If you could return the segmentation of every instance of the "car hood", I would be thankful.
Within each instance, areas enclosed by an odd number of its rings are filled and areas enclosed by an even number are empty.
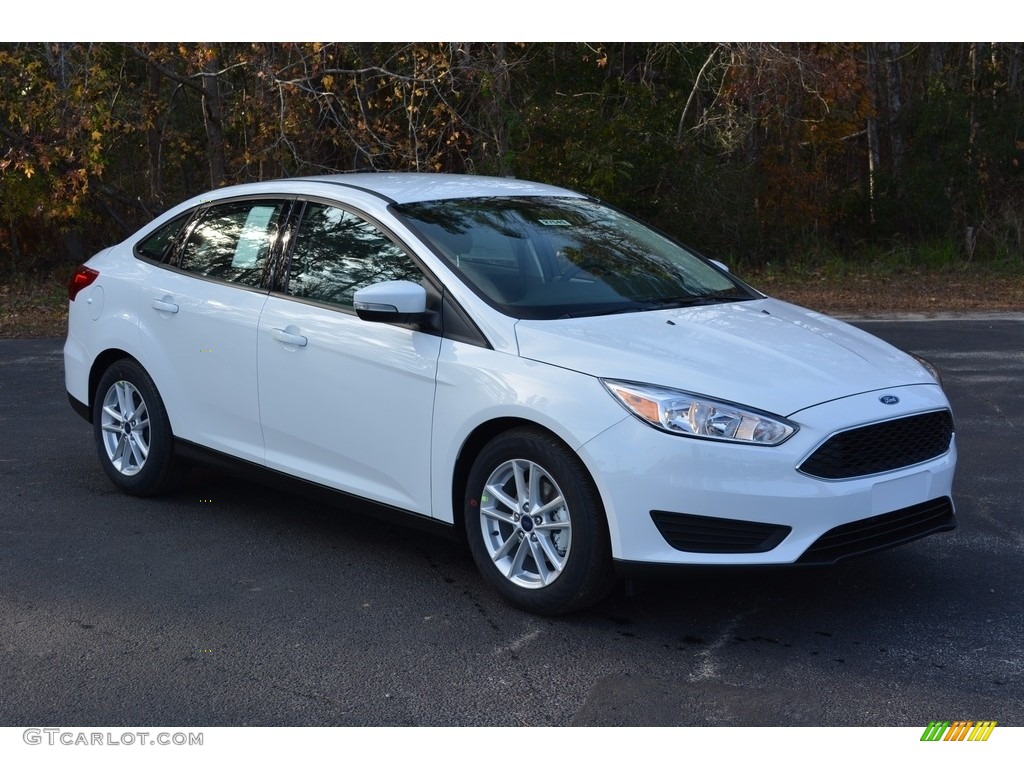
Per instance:
[[[596,376],[672,387],[754,407],[785,416],[823,402],[862,392],[908,385],[936,383],[913,358],[877,338],[832,318],[770,298],[689,308],[547,321],[521,320],[515,325],[520,356]]]

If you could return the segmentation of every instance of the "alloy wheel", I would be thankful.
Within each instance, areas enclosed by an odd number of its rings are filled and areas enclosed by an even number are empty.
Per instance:
[[[150,424],[147,406],[140,392],[131,382],[120,380],[111,385],[104,396],[101,414],[102,443],[108,458],[116,471],[125,476],[134,476],[144,468],[150,450]]]
[[[491,473],[480,496],[480,521],[485,547],[496,568],[513,584],[532,589],[548,586],[561,575],[568,559],[572,541],[570,513],[563,493],[550,473],[537,463],[523,459],[513,459],[504,462]]]

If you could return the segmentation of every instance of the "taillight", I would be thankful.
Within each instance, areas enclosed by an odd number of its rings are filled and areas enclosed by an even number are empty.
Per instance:
[[[99,277],[99,272],[95,270],[83,265],[76,270],[68,282],[68,295],[69,301],[74,301],[79,292],[93,283]]]

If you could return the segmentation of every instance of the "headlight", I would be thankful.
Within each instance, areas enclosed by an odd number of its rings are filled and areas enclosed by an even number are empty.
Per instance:
[[[940,373],[936,366],[924,358],[918,355],[912,353],[908,353],[912,357],[927,371],[938,384],[942,385],[942,381]]]
[[[633,414],[654,427],[673,434],[731,442],[771,446],[782,444],[799,429],[797,425],[785,419],[731,403],[717,401],[683,391],[637,383],[601,379],[602,383],[615,398]]]

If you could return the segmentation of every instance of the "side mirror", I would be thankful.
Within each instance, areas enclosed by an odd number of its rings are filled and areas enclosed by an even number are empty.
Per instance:
[[[359,318],[365,321],[391,323],[412,323],[422,320],[426,313],[426,292],[422,285],[408,281],[385,281],[357,290],[354,295],[354,308]]]
[[[710,262],[718,267],[725,272],[729,273],[730,271],[727,265],[720,261],[713,259],[709,259]]]

